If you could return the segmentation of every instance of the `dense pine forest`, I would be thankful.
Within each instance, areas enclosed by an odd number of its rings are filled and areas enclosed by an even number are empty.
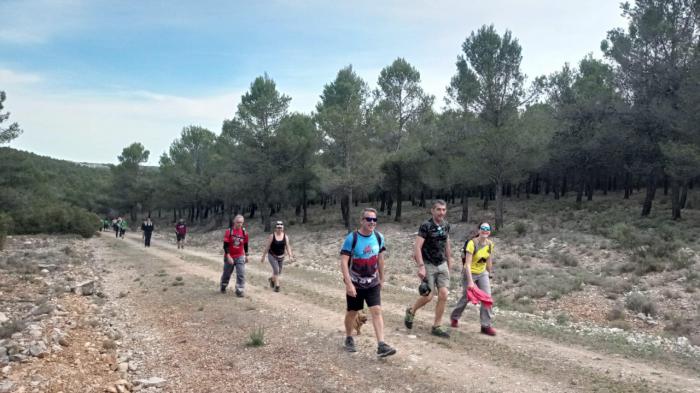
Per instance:
[[[198,222],[226,222],[232,214],[243,213],[260,220],[268,231],[271,219],[283,209],[293,209],[302,223],[312,220],[307,207],[311,204],[337,210],[346,229],[353,226],[351,210],[360,202],[370,202],[396,221],[401,221],[404,203],[421,206],[438,197],[462,206],[461,221],[468,220],[470,210],[494,204],[496,228],[502,228],[509,219],[503,208],[509,200],[537,195],[569,199],[577,209],[598,196],[613,193],[626,200],[638,192],[645,196],[636,214],[648,217],[660,192],[670,197],[669,221],[682,219],[700,170],[700,4],[692,0],[641,0],[620,7],[629,24],[625,29],[611,29],[601,43],[602,59],[585,53],[577,64],[566,64],[549,75],[528,78],[520,69],[524,53],[515,33],[488,24],[470,33],[455,52],[458,61],[443,104],[421,88],[421,72],[401,57],[382,69],[374,86],[359,77],[351,65],[339,70],[335,79],[325,85],[313,113],[290,113],[291,97],[278,90],[273,77],[265,74],[255,79],[219,130],[210,130],[194,125],[185,126],[160,159],[158,168],[143,166],[151,153],[138,141],[124,148],[115,166],[92,168],[3,148],[0,153],[2,231],[11,233],[60,232],[89,233],[99,216],[128,215],[132,221],[147,215]],[[21,132],[16,124],[2,129],[2,142],[9,142]]]

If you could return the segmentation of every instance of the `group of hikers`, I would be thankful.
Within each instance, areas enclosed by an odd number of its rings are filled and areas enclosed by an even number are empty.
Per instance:
[[[123,238],[128,228],[127,221],[123,218],[120,215],[111,219],[107,217],[101,220],[101,226],[100,231],[108,231],[111,227],[115,234],[115,238]]]
[[[340,265],[346,290],[347,309],[344,322],[346,335],[343,347],[349,352],[357,352],[352,333],[358,313],[366,304],[369,309],[377,342],[377,356],[384,357],[395,354],[396,350],[384,341],[384,326],[381,308],[381,291],[385,280],[384,253],[387,248],[385,239],[377,230],[377,211],[372,208],[364,208],[359,229],[347,235],[340,251],[341,259]],[[431,207],[431,217],[420,225],[415,240],[413,254],[418,277],[421,281],[418,300],[405,311],[404,324],[407,329],[412,329],[416,313],[437,295],[437,302],[430,334],[449,339],[450,333],[442,324],[443,315],[447,304],[450,276],[453,264],[451,251],[450,226],[446,219],[447,205],[444,200],[436,200]],[[491,226],[485,222],[480,224],[476,233],[471,234],[463,247],[462,295],[451,314],[451,327],[457,328],[462,314],[468,302],[476,303],[481,302],[481,333],[492,336],[497,333],[492,326],[493,315],[491,309],[492,302],[489,279],[493,269],[493,242],[489,239]]]
[[[385,280],[385,268],[384,253],[387,249],[386,239],[376,228],[378,223],[377,210],[372,208],[363,208],[359,228],[346,236],[340,250],[340,266],[346,294],[345,334],[344,347],[347,352],[357,352],[352,334],[358,314],[366,305],[369,309],[377,343],[377,355],[382,358],[395,354],[396,350],[384,341],[384,324],[381,305],[381,293]],[[413,305],[405,309],[404,324],[407,329],[412,329],[416,313],[438,296],[430,334],[449,339],[450,331],[441,324],[447,303],[451,272],[454,265],[453,261],[450,234],[451,227],[446,218],[447,204],[442,200],[436,200],[431,207],[431,217],[420,225],[415,239],[413,255],[420,281],[419,296]],[[450,317],[450,327],[457,328],[467,303],[480,303],[480,333],[493,336],[497,333],[492,326],[493,319],[490,280],[493,270],[493,254],[494,244],[489,238],[491,231],[489,223],[483,221],[462,246],[462,294]],[[230,221],[223,238],[223,270],[220,281],[220,293],[226,293],[232,275],[235,271],[235,295],[243,298],[245,287],[245,267],[248,262],[249,238],[242,215],[237,215]],[[261,264],[267,259],[272,269],[272,274],[268,279],[270,288],[276,292],[280,292],[280,278],[286,257],[291,261],[294,257],[289,239],[283,221],[276,221],[273,232],[267,237],[262,255]],[[184,249],[187,227],[182,219],[174,226],[178,249]],[[142,225],[145,247],[149,247],[154,225],[149,216]],[[126,229],[126,221],[118,217],[113,226]],[[123,231],[117,234],[123,237]]]
[[[115,238],[123,238],[128,228],[127,220],[120,216],[109,219],[108,217],[102,220],[102,226],[101,231],[107,231],[111,226],[115,233]],[[149,216],[141,223],[142,238],[144,241],[144,247],[150,247],[152,235],[155,229],[155,225]],[[187,231],[187,227],[183,219],[180,219],[175,226],[175,234],[176,236],[178,249],[184,249]]]
[[[357,352],[352,334],[358,314],[366,305],[369,309],[377,343],[377,355],[382,358],[395,354],[396,350],[384,341],[384,325],[381,306],[381,291],[385,281],[384,253],[387,249],[386,238],[376,230],[378,220],[376,208],[364,208],[360,219],[359,228],[346,236],[340,250],[340,267],[346,292],[345,334],[344,347],[348,352]],[[405,311],[404,323],[407,329],[412,329],[416,313],[437,295],[437,302],[431,334],[444,338],[450,338],[449,330],[441,324],[447,301],[451,270],[453,265],[450,238],[450,226],[446,219],[447,205],[444,200],[436,200],[432,205],[430,218],[419,227],[414,246],[414,259],[421,284],[420,295],[414,304]],[[489,239],[491,226],[485,222],[480,224],[477,231],[469,235],[463,247],[463,266],[462,283],[464,290],[450,317],[450,327],[456,328],[468,302],[481,303],[480,315],[481,333],[492,336],[496,334],[492,322],[490,279],[493,269],[493,242]],[[243,298],[245,286],[245,266],[248,261],[249,247],[249,237],[244,225],[244,217],[238,214],[231,222],[224,234],[223,245],[224,256],[223,271],[220,282],[220,293],[226,293],[232,274],[236,272],[235,295]],[[273,274],[268,280],[271,288],[276,292],[280,292],[280,277],[286,256],[293,260],[291,245],[282,221],[276,221],[273,232],[266,240],[261,261],[269,260]]]

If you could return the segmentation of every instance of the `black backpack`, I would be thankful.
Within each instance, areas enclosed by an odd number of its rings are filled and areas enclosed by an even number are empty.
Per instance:
[[[350,258],[349,262],[351,266],[352,262],[355,247],[357,243],[358,239],[358,235],[357,231],[353,231],[353,237],[352,244],[350,252]],[[378,243],[381,248],[382,242],[382,238],[380,234],[375,230],[374,233]]]

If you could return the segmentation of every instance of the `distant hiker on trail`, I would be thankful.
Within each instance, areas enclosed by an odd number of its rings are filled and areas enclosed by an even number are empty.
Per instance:
[[[115,238],[119,238],[120,228],[121,217],[117,217],[112,220],[112,227],[115,233]]]
[[[230,223],[229,227],[226,231],[224,237],[224,263],[220,286],[220,292],[225,293],[232,273],[235,268],[236,272],[236,282],[235,291],[237,297],[244,297],[245,277],[245,264],[247,263],[248,247],[248,235],[246,231],[243,227],[244,219],[243,215],[237,215]]]
[[[150,216],[146,218],[146,219],[142,224],[141,229],[143,232],[143,236],[145,247],[150,247],[151,237],[154,230],[154,224],[151,220]]]
[[[445,327],[441,326],[442,318],[446,305],[450,280],[450,272],[452,264],[451,248],[449,236],[450,226],[446,219],[447,205],[444,200],[436,200],[433,204],[431,210],[432,217],[420,226],[415,240],[414,257],[418,267],[418,277],[426,283],[430,290],[427,294],[419,297],[413,306],[408,308],[405,313],[404,323],[408,329],[412,329],[414,318],[417,311],[430,302],[437,292],[438,298],[431,334],[440,337],[449,338],[449,333]]]
[[[125,219],[121,219],[121,220],[119,223],[119,237],[123,239],[126,231],[128,228],[127,222]]]
[[[177,242],[177,248],[180,249],[184,249],[185,245],[185,240],[187,232],[187,227],[184,222],[184,219],[181,218],[177,224],[175,226],[175,231]]]
[[[490,276],[493,271],[493,251],[494,243],[488,239],[491,233],[491,226],[485,222],[478,227],[478,236],[467,240],[462,251],[464,257],[462,274],[463,288],[462,295],[451,314],[451,326],[454,328],[458,327],[458,322],[468,302],[467,291],[471,288],[477,287],[488,295],[491,295],[490,282]],[[491,326],[493,317],[492,307],[487,307],[482,303],[480,307],[480,313],[481,333],[492,336],[496,335],[495,329]]]
[[[272,268],[272,276],[268,279],[271,288],[273,288],[275,292],[279,292],[280,288],[279,276],[281,276],[285,254],[289,256],[290,261],[294,259],[289,239],[289,238],[284,229],[284,223],[278,220],[275,224],[275,231],[268,237],[265,248],[262,254],[261,264],[264,263],[266,257]]]
[[[362,213],[359,230],[353,232],[347,235],[340,251],[341,257],[340,265],[346,289],[346,300],[347,306],[344,323],[346,334],[344,348],[349,352],[357,352],[352,335],[352,331],[358,312],[363,309],[366,302],[372,316],[372,322],[378,344],[377,355],[382,358],[395,354],[396,350],[384,342],[384,325],[381,306],[381,291],[384,281],[384,251],[386,250],[384,238],[379,232],[375,230],[377,223],[377,211],[372,208],[365,208]]]

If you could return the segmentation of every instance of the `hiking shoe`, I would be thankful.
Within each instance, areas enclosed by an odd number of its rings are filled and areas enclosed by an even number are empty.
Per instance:
[[[378,357],[382,358],[390,356],[395,354],[396,353],[396,349],[383,342],[382,342],[378,344],[378,346],[377,353]]]
[[[487,335],[491,336],[495,336],[496,334],[496,333],[495,329],[489,326],[490,327],[486,327],[482,326],[481,329],[481,333]]]
[[[411,310],[410,306],[408,309],[407,307],[405,314],[404,323],[407,329],[412,329],[413,323],[413,322],[415,315]]]
[[[268,278],[269,283],[270,287],[270,288],[274,288],[275,286],[274,282],[271,276],[270,278]]]
[[[441,326],[433,326],[431,330],[432,335],[444,338],[449,338],[450,336],[449,332],[443,327]]]
[[[220,293],[225,294],[226,292],[226,288],[225,286],[221,286],[220,289]]]
[[[348,352],[349,352],[353,353],[357,351],[355,345],[354,341],[352,337],[346,337],[344,344],[344,349]]]
[[[459,322],[457,319],[451,319],[451,327],[454,328],[458,328]]]
[[[280,292],[280,286],[275,286],[274,291],[275,292]]]
[[[241,291],[237,289],[236,289],[235,293],[237,297],[244,297],[244,293]]]

